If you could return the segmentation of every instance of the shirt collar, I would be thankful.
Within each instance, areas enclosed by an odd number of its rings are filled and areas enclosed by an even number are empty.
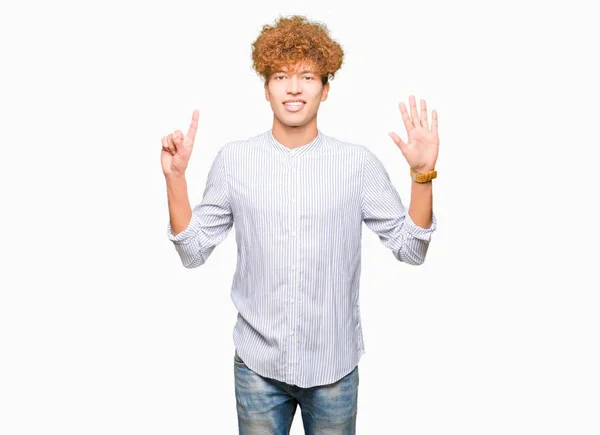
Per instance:
[[[289,156],[296,156],[304,154],[313,150],[317,148],[322,144],[324,140],[324,136],[321,131],[317,128],[317,135],[315,139],[309,143],[292,149],[285,146],[275,139],[272,129],[266,132],[266,135],[270,146],[284,153]]]

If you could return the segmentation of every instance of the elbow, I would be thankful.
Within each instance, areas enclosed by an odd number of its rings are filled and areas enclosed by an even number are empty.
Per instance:
[[[426,257],[426,252],[418,252],[420,253],[408,251],[398,250],[399,251],[394,251],[394,255],[398,261],[414,266],[418,266],[424,264]]]
[[[200,253],[196,257],[189,259],[183,259],[182,257],[182,265],[187,269],[191,269],[196,268],[202,266],[205,262],[205,261]]]
[[[192,269],[203,265],[210,254],[211,249],[203,249],[199,244],[197,240],[190,243],[176,243],[175,247],[184,268],[188,269]]]
[[[418,258],[416,259],[412,259],[405,261],[408,264],[415,266],[419,266],[425,263],[425,258]]]
[[[184,268],[189,269],[196,268],[203,265],[206,261],[206,257],[200,250],[196,250],[192,251],[186,250],[185,251],[181,250],[179,254],[181,262]]]
[[[196,262],[192,263],[182,263],[184,268],[187,269],[193,269],[198,267],[202,265],[201,264]]]
[[[404,255],[396,258],[398,258],[398,260],[409,265],[415,266],[419,266],[425,263],[425,257],[411,256]]]

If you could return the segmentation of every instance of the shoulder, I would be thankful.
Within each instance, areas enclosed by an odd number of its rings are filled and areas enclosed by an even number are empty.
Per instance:
[[[325,136],[328,146],[331,150],[340,151],[354,154],[355,155],[362,160],[363,163],[375,162],[379,162],[379,160],[373,151],[372,151],[366,146],[362,144],[356,142],[339,139],[329,136]]]
[[[339,152],[350,153],[358,155],[364,157],[366,152],[370,152],[367,147],[361,144],[355,142],[337,138],[328,135],[322,134],[323,138],[327,145],[327,149],[332,151]]]
[[[225,157],[233,157],[237,156],[239,157],[256,151],[258,147],[264,145],[268,139],[267,135],[269,131],[254,135],[244,139],[235,140],[227,142],[219,148],[219,154],[221,154]]]

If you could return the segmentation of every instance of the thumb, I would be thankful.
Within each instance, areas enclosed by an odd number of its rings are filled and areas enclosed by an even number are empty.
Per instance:
[[[407,144],[404,142],[402,140],[399,136],[392,132],[389,132],[388,134],[399,148],[403,154],[407,151]]]

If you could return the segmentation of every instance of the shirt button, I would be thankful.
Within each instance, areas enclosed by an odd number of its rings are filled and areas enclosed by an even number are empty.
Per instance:
[[[291,237],[296,237],[296,232],[292,232],[291,235]]]
[[[292,266],[291,269],[293,271],[295,271],[296,267],[295,269],[295,266]]]
[[[294,303],[294,298],[291,298],[291,303]]]
[[[294,335],[294,331],[291,331],[290,335],[293,336]]]

